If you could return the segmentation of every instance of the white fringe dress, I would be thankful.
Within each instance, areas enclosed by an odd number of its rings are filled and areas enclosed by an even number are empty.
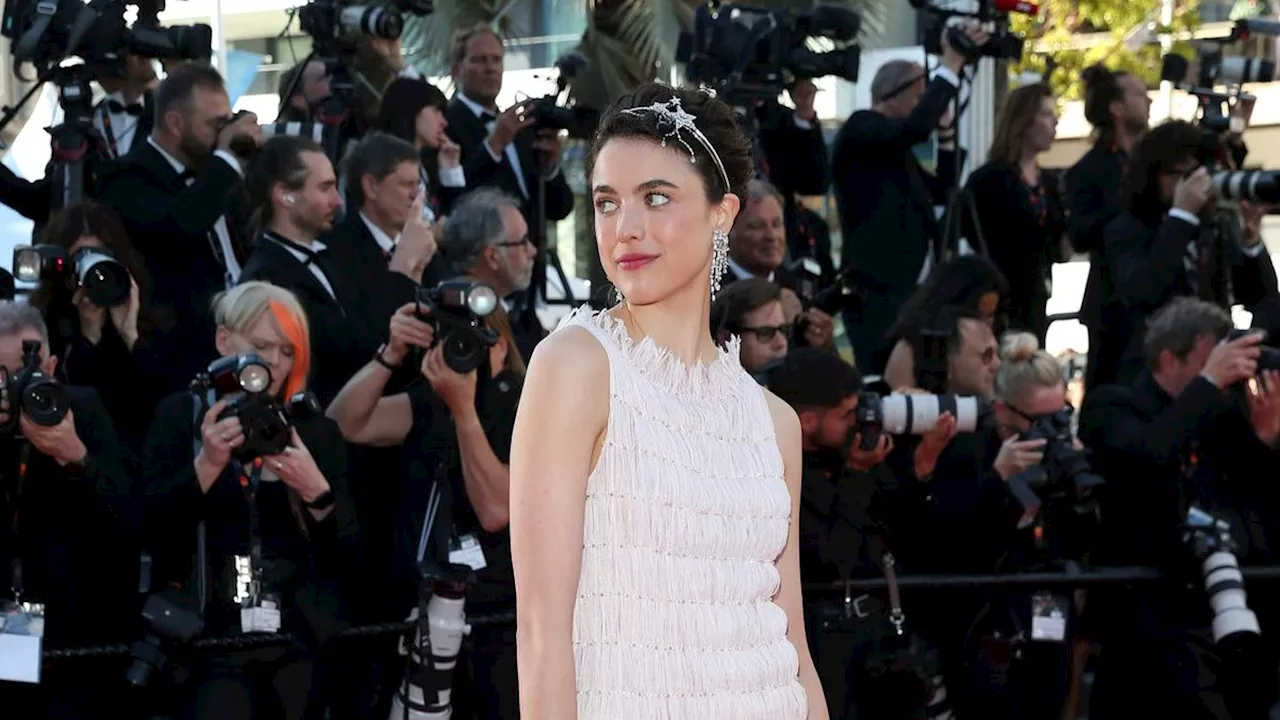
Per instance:
[[[773,600],[781,586],[775,563],[788,538],[791,504],[771,414],[761,388],[739,365],[737,338],[711,363],[691,368],[649,339],[634,343],[622,322],[607,314],[578,309],[559,326],[586,328],[606,349],[610,364],[610,410],[603,448],[587,486],[582,562],[573,622],[578,720],[804,720],[808,713],[805,691],[798,682],[798,657],[787,637],[787,615]]]

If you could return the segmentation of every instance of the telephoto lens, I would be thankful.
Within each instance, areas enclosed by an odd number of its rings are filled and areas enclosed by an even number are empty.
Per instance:
[[[101,308],[112,308],[125,304],[130,298],[132,286],[131,278],[125,267],[106,248],[86,247],[77,251],[72,257],[72,263],[78,284],[93,304]]]
[[[393,699],[389,720],[449,720],[452,714],[451,694],[453,677],[463,637],[469,630],[464,613],[465,597],[472,570],[469,566],[449,563],[438,570],[425,564],[421,568],[419,608],[415,608],[410,618],[418,623],[415,640],[410,647],[401,646],[401,653],[408,656],[406,676]]]
[[[1244,582],[1235,553],[1236,545],[1230,534],[1230,527],[1227,522],[1193,505],[1188,512],[1184,539],[1201,565],[1206,592],[1213,613],[1212,634],[1216,644],[1238,643],[1260,635],[1260,626],[1255,613],[1248,608]]]
[[[1245,170],[1241,171],[1223,171],[1215,173],[1211,176],[1212,190],[1219,201],[1246,201],[1259,204],[1271,204],[1280,203],[1280,171],[1268,170]]]

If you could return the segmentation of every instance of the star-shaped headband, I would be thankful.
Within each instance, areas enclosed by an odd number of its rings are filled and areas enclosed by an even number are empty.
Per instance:
[[[668,139],[673,137],[689,151],[691,164],[696,162],[696,153],[679,132],[686,129],[709,154],[722,180],[725,192],[731,192],[731,186],[724,167],[720,158],[708,139],[696,126],[694,116],[683,109],[679,97],[672,96],[667,102],[655,102],[648,106],[625,109],[623,113],[633,115],[651,113],[656,116],[659,122],[668,124],[672,127],[663,137],[661,143],[665,148]]]

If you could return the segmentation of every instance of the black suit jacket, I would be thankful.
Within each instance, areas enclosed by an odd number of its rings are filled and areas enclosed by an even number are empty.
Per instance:
[[[363,312],[359,300],[361,293],[356,276],[340,254],[324,254],[321,266],[336,294],[332,296],[306,265],[274,241],[262,239],[241,274],[241,281],[265,281],[291,291],[298,299],[308,317],[312,354],[311,389],[326,406],[351,377],[367,363],[386,336],[389,313],[377,319]]]
[[[872,110],[854,112],[835,137],[832,180],[840,215],[843,235],[842,268],[852,267],[874,276],[891,292],[870,297],[862,304],[860,317],[854,318],[852,338],[859,367],[865,372],[879,372],[872,364],[899,309],[914,289],[926,258],[935,251],[942,238],[933,207],[947,203],[947,191],[953,186],[957,168],[963,161],[963,152],[939,152],[936,177],[927,174],[917,160],[912,149],[930,137],[958,89],[944,78],[933,78],[914,111],[906,119],[893,119]]]
[[[468,187],[473,188],[489,185],[496,186],[524,201],[524,213],[530,224],[530,235],[538,239],[542,229],[533,227],[536,204],[536,195],[539,187],[538,162],[532,145],[536,135],[531,127],[521,131],[513,141],[520,163],[523,178],[530,194],[527,198],[521,191],[515,172],[504,151],[500,155],[500,161],[495,162],[483,142],[489,134],[484,122],[474,114],[468,106],[455,98],[447,107],[448,135],[462,148],[462,160]],[[546,194],[546,216],[549,221],[562,220],[573,211],[574,198],[563,172],[545,182]]]
[[[189,187],[145,137],[137,139],[131,153],[109,165],[104,172],[100,200],[117,211],[134,245],[145,260],[152,284],[151,301],[154,306],[171,311],[183,339],[174,344],[180,349],[175,360],[177,376],[190,377],[203,368],[215,354],[213,346],[214,326],[211,310],[212,297],[226,288],[226,271],[214,251],[210,240],[217,219],[226,215],[231,240],[238,256],[247,258],[248,204],[240,171],[216,156],[209,159]]]
[[[179,584],[193,577],[196,527],[203,520],[206,526],[208,570],[212,574],[206,614],[206,636],[215,636],[235,629],[239,615],[225,602],[235,589],[227,585],[229,556],[248,554],[248,506],[237,478],[229,467],[205,494],[200,490],[193,463],[196,399],[191,393],[178,393],[160,401],[148,439],[145,457],[144,482],[147,537],[153,545],[159,578]],[[264,552],[283,547],[268,576],[268,589],[283,595],[282,631],[303,631],[320,641],[339,628],[345,617],[345,605],[361,556],[355,512],[348,491],[346,446],[334,421],[324,417],[310,417],[297,422],[296,430],[328,482],[336,500],[332,511],[320,522],[303,509],[299,513],[306,528],[299,527],[299,518],[282,506],[262,504],[270,484],[279,492],[281,483],[263,482],[259,506]]]
[[[1127,211],[1108,223],[1104,235],[1104,253],[1115,300],[1121,307],[1119,322],[1123,332],[1110,347],[1101,351],[1104,355],[1117,357],[1117,381],[1127,384],[1134,381],[1143,370],[1141,346],[1147,318],[1176,297],[1195,295],[1183,263],[1188,243],[1203,229],[1177,218],[1165,216],[1154,225]],[[1250,308],[1277,295],[1277,276],[1268,253],[1264,250],[1256,257],[1248,257],[1235,242],[1222,243],[1230,255],[1222,261],[1229,271],[1234,300]]]
[[[77,433],[89,452],[82,473],[70,473],[50,458],[32,447],[21,494],[16,496],[20,512],[19,535],[16,543],[9,530],[17,481],[17,446],[9,438],[0,443],[0,462],[4,462],[0,511],[5,526],[0,536],[0,557],[4,562],[0,575],[8,598],[10,558],[21,553],[26,599],[47,604],[46,646],[63,647],[128,641],[135,631],[139,614],[139,521],[134,482],[125,467],[124,450],[96,391],[67,385]]]

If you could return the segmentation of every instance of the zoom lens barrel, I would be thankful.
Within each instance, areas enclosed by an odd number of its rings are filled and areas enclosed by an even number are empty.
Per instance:
[[[392,6],[370,5],[351,5],[342,9],[339,18],[339,25],[347,31],[384,39],[394,40],[400,37],[403,27],[403,21],[400,12]]]
[[[1217,198],[1222,201],[1245,201],[1262,204],[1280,203],[1280,171],[1268,170],[1246,170],[1242,171],[1223,171],[1215,173],[1212,177],[1212,188]]]

